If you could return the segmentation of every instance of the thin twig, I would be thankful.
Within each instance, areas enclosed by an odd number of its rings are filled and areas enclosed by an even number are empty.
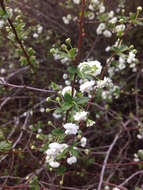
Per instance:
[[[106,156],[104,160],[103,166],[101,171],[99,185],[98,186],[98,190],[101,190],[102,185],[105,171],[107,164],[108,159],[110,155],[110,153],[114,146],[119,137],[120,133],[120,131],[115,137],[107,152]]]

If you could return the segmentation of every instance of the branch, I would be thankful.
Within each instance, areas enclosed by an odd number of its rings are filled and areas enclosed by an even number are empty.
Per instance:
[[[101,171],[99,185],[98,186],[98,190],[101,190],[101,188],[103,181],[105,171],[107,164],[107,163],[110,153],[112,150],[115,144],[119,137],[120,133],[120,131],[115,137],[107,152],[106,156],[104,160],[103,166]]]

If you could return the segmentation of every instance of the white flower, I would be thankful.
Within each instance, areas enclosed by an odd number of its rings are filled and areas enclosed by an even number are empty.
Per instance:
[[[133,158],[134,162],[139,162],[141,160],[138,158],[134,158],[134,160]]]
[[[94,8],[92,4],[90,4],[88,8],[92,11],[94,11]]]
[[[85,74],[91,75],[95,77],[101,73],[102,67],[100,62],[96,60],[95,61],[91,61],[83,62],[78,65],[79,70]]]
[[[103,33],[104,36],[108,38],[109,38],[113,35],[112,34],[109,30],[105,30]]]
[[[95,18],[95,14],[93,12],[89,12],[88,16],[89,20],[91,20]]]
[[[42,131],[42,129],[40,127],[38,130],[38,133],[41,133]]]
[[[91,120],[88,120],[87,123],[87,127],[89,127],[93,126],[96,122]]]
[[[43,108],[40,108],[40,111],[41,113],[45,112],[45,108],[41,107]]]
[[[115,28],[115,32],[123,32],[125,29],[125,25],[123,24],[119,24],[121,25],[117,25]]]
[[[68,78],[68,74],[64,73],[63,75],[63,79],[66,80]]]
[[[43,30],[43,27],[42,26],[38,26],[37,31],[38,34],[41,34]]]
[[[64,16],[62,17],[64,24],[69,24],[72,18],[70,14],[69,13],[66,17]]]
[[[100,23],[97,29],[96,30],[97,35],[102,34],[102,32],[106,27],[107,26],[103,23]]]
[[[109,20],[109,23],[114,24],[117,22],[117,17],[113,17],[113,18]]]
[[[88,81],[81,85],[80,86],[80,90],[82,93],[85,92],[89,93],[93,88],[93,87],[95,83],[95,81],[91,80],[92,81]]]
[[[87,142],[87,138],[86,137],[82,137],[80,141],[81,142],[81,146],[84,147],[85,147]]]
[[[78,131],[79,128],[80,127],[75,124],[71,123],[67,123],[62,126],[66,129],[65,134],[67,134],[72,135],[70,134],[76,135]]]
[[[127,61],[129,63],[131,63],[135,61],[136,59],[135,58],[135,54],[131,51],[130,50],[129,55]]]
[[[2,68],[0,70],[1,75],[2,74],[6,73],[6,69]]]
[[[99,0],[91,0],[92,3],[96,5],[99,4]]]
[[[56,142],[52,142],[54,143],[49,144],[49,146],[48,150],[45,151],[46,155],[46,163],[48,163],[51,167],[55,168],[59,167],[60,163],[59,164],[56,160],[56,157],[62,153],[67,147],[68,149],[68,145],[66,144],[60,144]]]
[[[119,57],[119,62],[120,64],[124,64],[125,62],[125,55],[124,57],[123,55]]]
[[[62,90],[62,94],[63,96],[67,93],[71,95],[72,95],[72,87],[71,86],[67,86]],[[76,92],[74,89],[74,97],[76,93]]]
[[[119,63],[118,67],[121,71],[122,70],[127,66],[123,63]]]
[[[142,139],[143,138],[142,135],[138,134],[137,137],[138,139]]]
[[[108,14],[108,17],[111,18],[114,16],[114,11],[110,11]]]
[[[60,163],[55,161],[51,161],[50,163],[49,161],[49,165],[53,168],[58,168],[60,165]]]
[[[74,156],[73,156],[69,158],[68,157],[67,162],[70,166],[71,165],[77,162],[77,158]]]
[[[73,3],[78,4],[80,4],[80,0],[73,0]]]
[[[107,46],[105,49],[106,52],[109,52],[111,48],[111,46]]]
[[[104,77],[104,79],[102,80],[97,81],[97,88],[104,88],[106,86],[113,86],[112,80],[109,78],[108,77]]]
[[[115,74],[114,69],[115,71],[114,67],[109,67],[108,72],[110,77],[111,77]]]
[[[62,17],[64,24],[68,25],[66,24],[69,24],[70,21],[67,19],[68,18],[64,16]]]
[[[65,82],[66,85],[71,85],[71,81],[67,80]]]
[[[102,94],[102,98],[104,99],[108,99],[106,98],[110,99],[112,98],[112,97],[109,91],[103,91]]]
[[[38,38],[40,36],[36,33],[34,33],[33,36],[33,38]]]
[[[55,119],[57,119],[61,118],[61,114],[59,114],[55,112],[52,113],[54,114],[52,114]]]
[[[81,120],[85,121],[87,118],[87,116],[88,112],[83,111],[81,112],[76,112],[76,114],[74,116],[74,120],[77,121],[83,121]]]
[[[120,190],[120,189],[116,187],[111,190]]]
[[[102,2],[99,6],[99,11],[100,13],[104,13],[105,11],[105,7]]]
[[[61,145],[59,143],[55,142],[50,144],[49,143],[49,148],[52,149],[60,149]]]
[[[110,190],[110,188],[107,184],[104,188],[104,190]]]
[[[6,23],[2,20],[0,20],[0,30],[4,25]]]

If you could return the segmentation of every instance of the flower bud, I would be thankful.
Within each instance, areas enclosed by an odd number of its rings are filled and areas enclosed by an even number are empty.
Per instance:
[[[51,50],[50,48],[50,53],[55,54],[56,52],[54,48],[52,48]]]
[[[68,38],[65,40],[66,44],[71,45],[71,40],[72,39]]]
[[[50,112],[51,110],[52,109],[46,108],[46,112]]]
[[[63,50],[67,50],[67,46],[64,44],[62,44],[61,47]]]
[[[60,98],[58,97],[56,97],[56,101],[59,102],[60,100]]]
[[[50,121],[48,121],[48,125],[52,125],[52,122]]]
[[[48,102],[52,101],[51,100],[51,97],[47,97],[46,100]]]
[[[140,6],[138,6],[137,8],[137,12],[138,10],[139,12],[142,11],[142,7]]]

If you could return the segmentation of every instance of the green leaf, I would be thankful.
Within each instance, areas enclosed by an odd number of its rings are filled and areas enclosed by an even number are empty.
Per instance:
[[[59,87],[56,83],[52,82],[51,81],[50,87],[51,85],[52,89],[57,90],[59,90]]]
[[[63,133],[65,132],[61,129],[54,129],[52,132],[53,135],[58,136],[65,134]]]
[[[124,45],[121,45],[119,49],[121,53],[127,51],[129,49],[128,46]]]
[[[25,57],[21,56],[20,59],[21,65],[23,66],[27,65],[27,59]]]
[[[69,73],[73,74],[77,72],[77,69],[73,67],[69,66],[71,67],[67,67],[69,68],[67,69]]]
[[[73,100],[72,96],[70,94],[66,93],[64,96],[64,99],[66,102],[71,104]]]
[[[61,106],[61,109],[64,111],[66,111],[70,109],[73,105],[71,103],[63,102]]]
[[[69,54],[70,52],[70,56],[71,58],[75,58],[76,54],[76,48],[72,48],[71,50],[70,48]]]
[[[74,149],[70,150],[70,152],[72,155],[73,156],[78,157],[79,153],[77,149]]]
[[[12,144],[10,142],[6,141],[1,141],[0,144],[0,151],[6,152],[10,150],[12,146]]]
[[[89,100],[89,98],[87,97],[81,97],[79,98],[78,98],[75,100],[77,104],[84,104],[88,102]]]

